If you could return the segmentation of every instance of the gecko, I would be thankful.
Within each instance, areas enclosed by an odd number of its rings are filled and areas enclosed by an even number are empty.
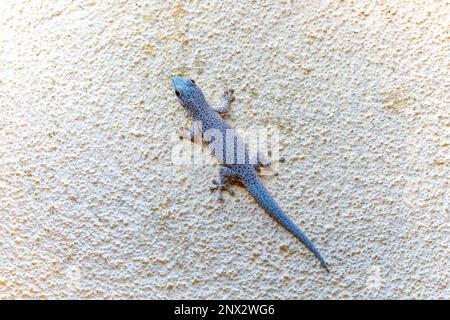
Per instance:
[[[231,194],[235,193],[228,187],[231,180],[240,180],[251,195],[262,208],[280,224],[305,245],[315,256],[325,270],[329,273],[329,267],[315,246],[301,230],[284,212],[271,195],[258,176],[258,172],[261,167],[272,165],[262,155],[258,154],[255,160],[251,157],[247,147],[235,131],[222,117],[229,109],[230,105],[235,99],[233,90],[225,90],[223,106],[217,107],[211,107],[200,88],[193,80],[175,76],[172,80],[173,89],[178,101],[186,110],[194,122],[201,124],[201,128],[196,127],[183,133],[180,137],[192,140],[197,136],[201,135],[203,141],[209,145],[213,154],[220,164],[218,179],[213,180],[214,186],[210,189],[218,192],[218,198],[222,199],[222,192],[227,191]],[[238,147],[243,145],[243,149]]]

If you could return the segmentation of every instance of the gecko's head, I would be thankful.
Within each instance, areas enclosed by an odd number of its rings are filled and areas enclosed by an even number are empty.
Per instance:
[[[180,104],[186,108],[191,111],[195,111],[195,109],[201,107],[206,102],[203,94],[201,90],[195,83],[193,80],[190,80],[177,76],[172,79],[175,96],[176,95],[178,100]]]

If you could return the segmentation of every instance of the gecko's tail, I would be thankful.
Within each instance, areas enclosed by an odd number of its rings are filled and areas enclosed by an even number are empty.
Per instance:
[[[327,264],[321,255],[318,250],[305,234],[285,215],[283,211],[275,201],[270,194],[261,181],[258,177],[253,177],[249,179],[244,179],[244,183],[249,192],[263,209],[285,228],[289,231],[305,245],[317,258],[320,262],[323,268],[328,272],[330,271]]]

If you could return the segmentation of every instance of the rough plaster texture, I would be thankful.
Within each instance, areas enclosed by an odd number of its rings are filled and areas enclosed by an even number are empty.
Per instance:
[[[148,1],[0,1],[0,298],[450,298],[449,277],[449,129],[449,9],[449,1],[380,1],[363,4],[359,1]],[[332,266],[332,274],[326,274],[307,250],[259,209],[243,188],[220,205],[207,190],[218,169],[213,166],[173,166],[170,160],[176,131],[189,123],[171,91],[170,76],[177,74],[189,76],[203,87],[210,101],[219,103],[221,90],[234,87],[238,99],[228,120],[238,128],[273,126],[281,132],[281,154],[288,161],[279,167],[280,175],[264,180],[288,215],[309,235]]]

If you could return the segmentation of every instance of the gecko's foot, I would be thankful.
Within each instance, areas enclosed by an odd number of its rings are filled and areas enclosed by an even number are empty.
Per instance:
[[[269,170],[272,166],[273,162],[266,157],[267,156],[261,156],[259,154],[257,158],[256,169],[259,170],[262,168],[269,168]]]
[[[192,141],[194,140],[194,136],[191,131],[185,129],[181,129],[179,133],[179,139],[182,140],[184,139]]]
[[[232,196],[234,196],[235,193],[234,190],[229,187],[224,180],[225,179],[222,179],[218,181],[215,179],[212,180],[213,186],[210,187],[210,191],[217,191],[217,200],[222,201],[223,201],[223,192],[226,191]]]
[[[233,89],[229,89],[225,91],[223,95],[224,99],[225,99],[229,102],[228,103],[235,101],[234,91]]]
[[[276,171],[272,168],[274,167],[262,167],[260,166],[256,169],[259,175],[260,174],[262,176],[277,176],[279,175],[278,171]]]
[[[272,161],[268,160],[264,161],[266,162],[259,161],[255,167],[255,168],[258,173],[259,174],[263,176],[277,176],[279,175],[278,171],[277,171],[274,169]]]
[[[265,153],[261,150],[259,150],[256,156],[257,166],[259,168],[271,168],[273,163],[271,159],[272,153],[269,149],[267,152],[267,154]]]
[[[272,163],[273,164],[271,160],[266,160],[264,161],[260,160],[259,163],[260,166],[263,167],[269,168],[272,167]]]
[[[228,90],[226,90],[223,94],[223,100],[224,98],[223,105],[212,109],[221,114],[226,114],[229,110],[230,105],[234,100],[235,102],[234,91],[235,90],[230,89]]]

